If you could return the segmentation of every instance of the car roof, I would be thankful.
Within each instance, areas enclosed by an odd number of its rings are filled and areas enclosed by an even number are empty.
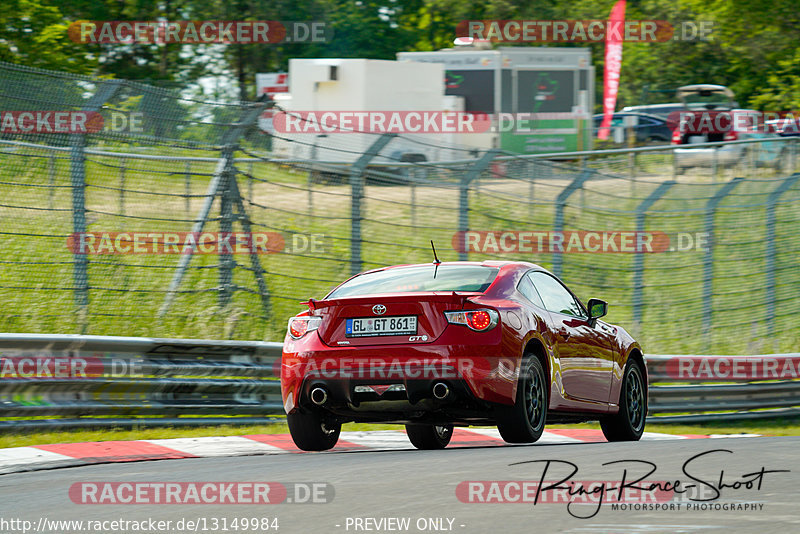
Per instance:
[[[439,266],[480,266],[497,268],[501,269],[504,267],[517,267],[526,269],[535,269],[550,272],[540,266],[530,262],[507,260],[486,260],[484,261],[461,261],[441,262]],[[433,263],[420,263],[418,264],[400,264],[389,266],[381,267],[365,271],[352,276],[351,278],[362,275],[387,270],[401,268],[423,267],[433,265]]]
[[[784,118],[772,119],[765,121],[765,124],[769,124],[786,123],[790,124],[794,122],[800,122],[800,117],[796,117],[794,118]]]
[[[735,95],[728,87],[720,85],[708,84],[696,84],[692,85],[687,85],[678,88],[677,92],[678,96],[704,91],[709,91],[721,93],[730,98],[733,99]]]
[[[627,115],[632,116],[643,117],[652,119],[664,122],[664,118],[657,115],[650,114],[633,111],[627,111],[623,109],[622,111],[617,111],[612,115]],[[599,114],[595,114],[592,118],[601,118],[605,115],[601,113]]]
[[[643,105],[625,106],[621,111],[628,111],[637,112],[640,110],[654,109],[672,107],[681,107],[684,105],[679,102],[674,102],[672,103],[664,103]]]
[[[512,265],[531,268],[542,268],[535,264],[528,262],[508,260],[486,260],[484,261],[459,261],[441,262],[439,266],[476,266],[495,267],[497,268]],[[365,272],[372,272],[397,268],[404,268],[430,266],[433,264],[431,263],[422,263],[418,264],[399,264],[375,269]]]

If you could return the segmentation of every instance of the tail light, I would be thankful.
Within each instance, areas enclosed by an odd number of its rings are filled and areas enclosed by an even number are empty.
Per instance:
[[[299,339],[309,332],[316,330],[319,326],[321,322],[321,317],[294,317],[289,320],[288,329],[289,336],[295,339]]]
[[[738,135],[736,131],[732,130],[729,131],[724,134],[724,141],[734,141],[738,140]]]
[[[680,128],[675,128],[673,131],[671,139],[671,144],[677,145],[681,144],[681,140],[682,134],[681,136]]]
[[[444,313],[449,323],[454,324],[462,324],[475,331],[486,331],[491,329],[496,326],[499,320],[499,315],[496,310],[488,309],[479,309],[481,310],[458,311],[449,311]]]

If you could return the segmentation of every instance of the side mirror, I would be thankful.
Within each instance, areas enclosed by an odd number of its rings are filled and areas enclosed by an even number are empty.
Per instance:
[[[589,315],[588,322],[591,327],[594,327],[597,319],[606,315],[608,306],[607,302],[599,299],[592,298],[588,302],[588,311]]]

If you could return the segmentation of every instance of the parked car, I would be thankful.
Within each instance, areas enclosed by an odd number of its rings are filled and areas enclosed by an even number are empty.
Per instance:
[[[449,443],[454,426],[496,425],[505,441],[513,443],[535,442],[542,434],[546,422],[599,420],[608,441],[639,440],[644,429],[647,409],[647,371],[641,346],[622,328],[599,320],[607,313],[607,302],[591,298],[585,306],[556,276],[534,264],[522,262],[437,262],[432,264],[395,266],[363,272],[345,281],[320,300],[309,299],[307,310],[290,319],[282,354],[281,379],[282,398],[292,438],[301,450],[324,450],[334,447],[344,422],[387,422],[404,424],[411,443],[419,449],[443,448]]]
[[[647,114],[657,116],[665,120],[674,114],[685,110],[685,106],[683,102],[676,102],[672,103],[668,103],[644,105],[627,106],[622,108],[621,112],[631,112]],[[734,99],[733,104],[733,108],[738,108],[739,104]]]
[[[374,166],[368,167],[368,172],[366,173],[365,182],[371,185],[407,185],[413,183],[422,183],[427,180],[428,168],[421,166]],[[428,161],[425,154],[420,153],[397,151],[393,151],[389,156],[390,160],[405,163],[420,163]]]
[[[621,129],[621,136],[620,142],[628,144],[628,133],[629,129],[633,130],[635,137],[635,144],[639,145],[651,143],[669,143],[672,135],[672,131],[668,125],[666,119],[653,115],[638,113],[615,112],[612,117],[611,127],[613,137],[613,131],[617,128]],[[593,116],[594,124],[594,134],[595,137],[603,119],[603,114],[598,114]]]
[[[783,119],[779,119],[769,120],[765,122],[765,130],[769,133],[774,133],[781,137],[795,137],[800,136],[800,119],[785,118]]]
[[[734,96],[732,90],[720,85],[700,84],[680,87],[677,94],[684,104],[684,110],[673,114],[667,121],[670,126],[674,128],[671,141],[675,145],[691,145],[731,141],[769,139],[777,139],[777,134],[767,132],[764,126],[762,113],[755,110],[735,108]],[[756,166],[769,166],[780,168],[784,159],[784,144],[779,142],[768,142],[745,144],[741,143],[712,147],[703,147],[680,149],[675,150],[675,165],[679,172],[686,168],[696,166],[732,166],[742,161],[752,160]]]
[[[627,106],[622,108],[621,112],[640,113],[659,117],[660,118],[666,120],[670,113],[682,111],[684,107],[683,103],[677,102],[679,103],[669,103],[659,104],[643,105]]]

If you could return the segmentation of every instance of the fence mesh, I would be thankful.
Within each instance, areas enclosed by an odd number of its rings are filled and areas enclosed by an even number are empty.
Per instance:
[[[581,298],[598,297],[609,301],[609,321],[626,327],[650,353],[796,351],[800,336],[797,318],[800,313],[800,175],[794,174],[796,146],[791,139],[754,144],[734,165],[678,168],[673,152],[657,148],[554,159],[469,150],[442,144],[451,160],[410,162],[392,147],[414,142],[413,138],[321,139],[277,138],[260,132],[255,122],[269,103],[228,104],[194,101],[176,93],[124,81],[94,79],[0,64],[0,110],[5,114],[0,139],[0,266],[0,330],[11,332],[72,333],[191,338],[282,339],[287,318],[301,310],[300,301],[319,297],[354,272],[394,264],[432,261],[429,241],[434,240],[441,260],[528,260],[556,272]],[[27,111],[85,111],[102,116],[102,126],[88,133],[24,132],[4,120]],[[236,232],[264,236],[267,253],[251,254],[223,245]],[[626,239],[644,239],[653,253],[619,251]],[[295,147],[302,158],[279,158],[272,145]],[[182,246],[155,250],[151,233]],[[214,239],[186,249],[190,236]],[[373,158],[367,151],[377,143],[385,143]],[[142,234],[142,250],[136,251],[136,234]],[[313,157],[314,149],[325,150],[326,158]]]

